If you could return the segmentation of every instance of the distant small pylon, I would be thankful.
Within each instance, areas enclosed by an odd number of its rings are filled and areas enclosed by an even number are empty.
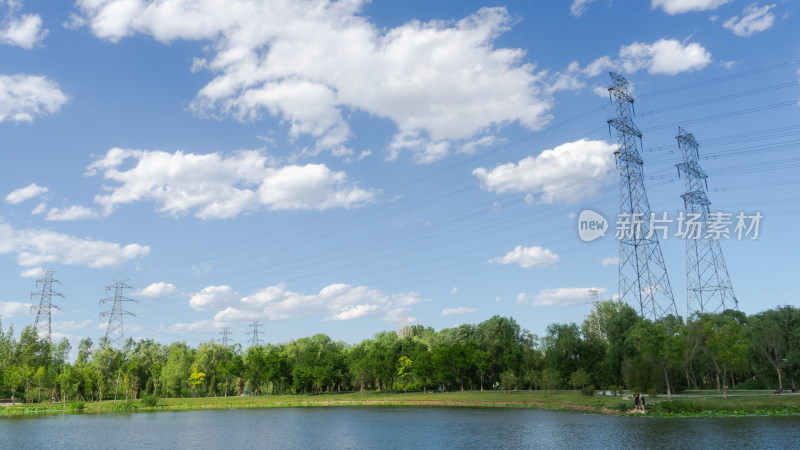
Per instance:
[[[600,292],[596,289],[589,289],[590,302],[593,306],[588,318],[589,326],[589,333],[595,337],[603,340],[607,339],[604,329],[603,322],[602,312],[600,308],[598,296]]]
[[[221,341],[222,346],[227,347],[230,345],[230,327],[224,327],[222,331],[218,334],[222,335],[222,343]]]
[[[125,289],[134,289],[126,284],[127,280],[123,281],[114,280],[114,284],[106,287],[106,291],[114,290],[115,296],[99,300],[100,304],[113,301],[112,310],[101,312],[100,317],[109,317],[105,338],[111,343],[116,345],[118,348],[122,348],[125,342],[124,337],[124,322],[123,317],[127,315],[135,317],[133,313],[124,310],[123,306],[124,302],[133,302],[138,303],[138,301],[133,299],[128,298],[123,295]]]
[[[251,335],[250,346],[257,346],[261,344],[261,341],[259,337],[260,332],[258,327],[262,325],[257,319],[250,324],[251,331],[246,334]]]
[[[38,337],[51,341],[52,326],[51,315],[51,309],[61,310],[58,306],[52,304],[52,296],[64,296],[60,293],[52,291],[52,283],[61,283],[57,280],[53,280],[54,271],[45,271],[43,278],[36,281],[36,285],[42,285],[42,291],[31,293],[31,300],[35,296],[39,296],[39,306],[35,305],[31,306],[31,311],[36,310],[37,313],[34,325]]]

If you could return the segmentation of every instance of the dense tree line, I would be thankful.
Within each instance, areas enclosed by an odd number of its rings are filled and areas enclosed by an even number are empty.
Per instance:
[[[631,306],[608,300],[598,305],[603,332],[593,334],[589,323],[551,324],[541,338],[521,328],[514,319],[497,316],[476,325],[464,325],[439,331],[418,325],[404,328],[401,332],[385,331],[352,346],[320,334],[281,344],[242,348],[238,345],[225,347],[211,340],[193,348],[179,341],[166,346],[149,339],[127,341],[122,350],[87,338],[79,341],[75,362],[66,360],[72,346],[65,338],[55,344],[39,338],[32,327],[27,327],[16,337],[13,329],[0,330],[0,397],[12,397],[25,402],[128,399],[149,395],[165,397],[289,394],[371,390],[394,391],[484,390],[496,387],[551,390],[568,388],[635,389],[671,394],[685,389],[714,388],[726,395],[729,388],[795,388],[800,371],[800,310],[788,305],[749,316],[737,311],[692,316],[688,323],[671,316],[657,322],[641,319]]]

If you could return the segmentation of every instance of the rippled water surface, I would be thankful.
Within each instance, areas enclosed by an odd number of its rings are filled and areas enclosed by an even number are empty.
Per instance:
[[[243,448],[603,448],[615,447],[664,448],[797,448],[800,444],[800,417],[757,417],[648,419],[520,409],[405,407],[315,407],[311,408],[290,408],[89,415],[64,415],[0,419],[0,449],[42,448],[226,448],[231,450]]]

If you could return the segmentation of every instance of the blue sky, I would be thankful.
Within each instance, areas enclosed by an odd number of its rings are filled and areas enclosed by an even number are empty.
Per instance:
[[[99,339],[106,331],[99,303],[112,279],[129,280],[132,318],[126,318],[126,336],[199,344],[230,326],[233,340],[246,345],[250,321],[261,320],[264,341],[280,342],[321,332],[350,343],[413,322],[438,329],[506,314],[540,336],[549,322],[581,322],[589,310],[587,289],[597,288],[606,299],[617,293],[617,241],[610,235],[588,243],[577,238],[576,215],[588,207],[613,220],[618,208],[618,179],[606,120],[614,114],[606,90],[611,69],[629,78],[636,98],[636,123],[643,132],[644,168],[651,210],[677,216],[684,186],[675,169],[680,157],[675,139],[679,124],[697,137],[713,210],[763,214],[758,239],[727,239],[721,244],[741,310],[750,313],[797,301],[798,160],[794,151],[800,141],[798,9],[795,3],[710,0],[483,2],[280,1],[94,0],[63,2],[0,0],[0,273],[0,313],[4,327],[32,324],[31,295],[43,270],[56,271],[59,310],[53,317],[54,337]],[[679,313],[686,313],[685,243],[672,236],[661,243]]]

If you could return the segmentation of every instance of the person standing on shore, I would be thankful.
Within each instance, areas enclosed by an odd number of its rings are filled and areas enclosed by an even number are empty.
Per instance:
[[[640,396],[638,392],[639,391],[635,391],[633,395],[635,406],[634,411],[638,411],[640,408]]]

